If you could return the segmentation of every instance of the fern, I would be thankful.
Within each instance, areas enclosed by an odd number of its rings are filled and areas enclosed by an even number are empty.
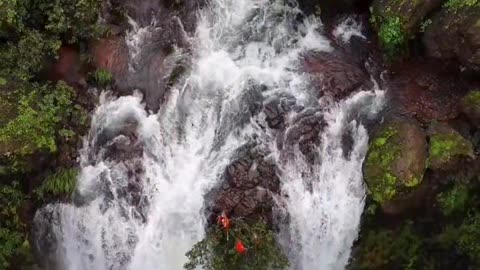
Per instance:
[[[47,195],[53,195],[54,197],[65,196],[70,196],[74,192],[76,185],[76,178],[78,174],[78,170],[74,169],[61,169],[53,174],[47,177],[43,183],[35,192],[39,198],[43,198]]]

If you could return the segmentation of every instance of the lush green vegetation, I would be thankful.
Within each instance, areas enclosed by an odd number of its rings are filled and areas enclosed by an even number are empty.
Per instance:
[[[418,269],[418,261],[422,251],[422,240],[414,233],[411,223],[407,223],[398,231],[385,229],[381,229],[377,231],[371,231],[364,237],[361,248],[362,250],[361,257],[357,259],[359,263],[354,265],[353,269],[388,269],[391,264],[402,265],[402,269],[409,270]]]
[[[62,82],[52,86],[47,84],[40,86],[36,84],[32,84],[33,89],[21,90],[27,94],[21,96],[18,106],[18,115],[10,121],[4,126],[0,128],[0,143],[9,150],[7,154],[15,157],[29,155],[39,151],[54,152],[57,150],[56,143],[56,134],[62,123],[70,117],[73,111],[73,105],[72,105],[74,93],[72,89]]]
[[[408,38],[403,28],[403,25],[399,17],[389,17],[380,26],[378,34],[387,59],[391,60],[403,54],[405,50],[406,44]]]
[[[469,7],[473,7],[478,5],[479,3],[480,5],[480,0],[448,0],[444,5],[446,8],[452,11],[455,11],[461,8]]]
[[[76,186],[76,179],[79,172],[75,169],[59,169],[59,170],[45,179],[40,187],[36,189],[35,193],[40,199],[44,199],[48,196],[52,196],[54,198],[60,198],[64,197],[69,198],[74,191]]]
[[[209,231],[206,237],[192,248],[187,254],[189,261],[184,268],[188,270],[193,270],[202,267],[206,270],[223,270],[227,269],[236,270],[276,270],[287,269],[288,263],[287,259],[276,242],[274,232],[268,228],[266,224],[261,221],[253,224],[249,224],[239,218],[232,221],[232,226],[228,232],[223,228],[216,226]],[[247,250],[245,254],[241,254],[235,250],[236,244],[241,241]]]
[[[112,74],[108,71],[104,69],[97,69],[93,75],[93,78],[96,84],[101,87],[105,87],[112,83],[113,79],[113,78]]]
[[[437,200],[441,208],[444,215],[448,216],[454,213],[459,212],[463,212],[466,206],[469,196],[469,191],[466,185],[461,184],[457,184],[450,190],[441,193],[437,195]]]
[[[24,224],[20,219],[19,210],[24,200],[24,195],[18,188],[18,183],[13,183],[10,185],[0,185],[0,241],[1,245],[0,252],[0,269],[7,269],[10,265],[10,258],[18,254],[24,242],[27,241],[26,234],[26,228]]]
[[[75,90],[63,82],[51,82],[47,80],[49,64],[55,61],[59,48],[67,43],[76,48],[85,48],[88,40],[98,38],[104,31],[103,27],[98,23],[101,0],[0,0],[0,67],[0,244],[0,269],[12,269],[11,262],[15,259],[27,264],[29,252],[27,221],[33,217],[20,217],[20,209],[35,198],[31,192],[35,189],[39,199],[46,201],[56,199],[70,193],[75,184],[75,171],[71,169],[61,170],[51,176],[39,187],[46,171],[53,170],[47,166],[58,166],[54,160],[60,155],[59,148],[76,148],[80,129],[85,129],[87,111],[77,101],[78,96]],[[20,269],[18,264],[14,269]]]

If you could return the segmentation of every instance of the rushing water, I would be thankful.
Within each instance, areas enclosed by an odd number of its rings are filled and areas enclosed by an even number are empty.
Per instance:
[[[310,51],[331,52],[333,48],[322,34],[322,23],[315,17],[306,18],[302,23],[298,21],[299,9],[282,1],[258,0],[214,0],[203,10],[199,11],[196,35],[190,38],[193,47],[192,66],[169,91],[168,96],[157,115],[147,113],[140,94],[115,98],[104,92],[92,120],[91,129],[81,153],[81,171],[73,204],[50,204],[36,214],[38,234],[49,238],[48,252],[55,263],[50,268],[73,270],[129,269],[134,270],[180,270],[186,261],[185,254],[205,233],[204,195],[222,180],[223,172],[237,148],[254,139],[262,142],[277,162],[284,197],[283,208],[289,216],[289,222],[278,236],[290,257],[294,270],[343,269],[347,262],[352,244],[356,237],[365,198],[361,169],[368,141],[367,131],[357,119],[373,116],[382,103],[382,92],[377,89],[366,89],[341,102],[315,101],[307,78],[299,69],[301,54]],[[259,127],[263,115],[250,115],[251,100],[244,97],[252,91],[261,103],[282,93],[294,97],[299,107],[316,108],[326,122],[318,152],[321,159],[312,165],[296,150],[285,160],[283,150],[277,149],[277,137]],[[146,28],[137,27],[127,37],[132,59],[130,68],[133,72],[142,42],[153,25]],[[350,23],[339,27],[337,35],[347,42],[352,35],[362,36]],[[353,139],[351,149],[346,153],[342,144],[345,133]],[[294,127],[296,114],[292,112],[287,117]],[[45,239],[37,238],[39,247]]]

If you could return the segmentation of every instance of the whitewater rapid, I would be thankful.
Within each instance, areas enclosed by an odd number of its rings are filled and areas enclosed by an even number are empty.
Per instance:
[[[106,92],[102,93],[81,153],[81,170],[74,198],[75,204],[53,203],[38,212],[35,221],[43,234],[48,235],[51,242],[48,253],[54,263],[50,269],[81,270],[127,269],[132,270],[181,270],[186,260],[185,253],[204,236],[206,223],[204,196],[222,180],[224,170],[239,147],[255,139],[261,141],[277,164],[285,201],[276,210],[288,213],[289,223],[282,227],[279,238],[291,260],[292,270],[331,270],[344,269],[357,234],[365,196],[361,168],[368,142],[367,130],[357,119],[373,117],[382,105],[383,93],[377,86],[373,89],[365,89],[340,102],[314,101],[308,78],[300,69],[301,55],[306,52],[330,52],[334,50],[324,34],[321,21],[312,15],[301,22],[295,20],[301,12],[296,6],[278,0],[212,0],[208,6],[198,12],[197,33],[189,38],[193,48],[191,66],[171,88],[165,102],[157,114],[148,113],[140,93],[117,98]],[[263,114],[250,116],[248,99],[243,98],[248,91],[255,91],[263,102],[282,93],[294,97],[298,106],[305,107],[318,106],[327,125],[321,135],[321,143],[317,150],[322,161],[310,165],[296,148],[294,156],[286,160],[282,158],[282,150],[277,149],[276,136],[258,126]],[[127,36],[131,59],[130,71],[135,73],[135,64],[152,25],[144,28],[135,27]],[[356,24],[348,23],[338,28],[335,34],[347,42],[352,35],[362,36]],[[123,144],[137,150],[118,158],[109,155],[110,147]],[[341,142],[346,133],[353,139],[351,150],[347,155]],[[184,57],[179,49],[170,57]],[[292,122],[297,114],[293,112],[286,117]],[[259,91],[254,85],[261,85],[265,90]]]

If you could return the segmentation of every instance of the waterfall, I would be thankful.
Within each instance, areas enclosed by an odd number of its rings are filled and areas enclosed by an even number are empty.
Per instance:
[[[193,49],[191,65],[169,90],[166,100],[157,114],[147,113],[140,92],[117,98],[109,93],[102,93],[99,104],[93,115],[91,128],[81,151],[81,169],[73,204],[58,203],[49,205],[38,211],[35,220],[38,230],[37,246],[46,246],[40,242],[48,238],[49,245],[46,251],[55,263],[50,269],[81,270],[127,269],[132,270],[180,270],[186,261],[185,253],[204,236],[206,223],[205,212],[205,194],[222,181],[223,171],[239,147],[253,140],[258,140],[266,147],[277,162],[285,202],[278,206],[289,214],[288,223],[278,235],[292,262],[292,269],[307,270],[328,270],[343,269],[347,262],[352,244],[356,237],[365,198],[361,168],[368,141],[367,131],[358,119],[372,117],[381,106],[383,93],[378,89],[365,89],[340,102],[316,101],[307,76],[301,69],[301,56],[307,52],[330,52],[334,49],[324,35],[321,21],[313,16],[297,21],[301,12],[291,1],[275,0],[212,0],[208,6],[198,12],[197,31],[190,39]],[[314,107],[326,122],[317,151],[321,159],[313,165],[308,163],[297,148],[285,159],[285,150],[278,148],[277,137],[261,127],[262,115],[251,114],[251,100],[244,96],[253,92],[263,102],[280,95],[292,96],[297,105],[305,110]],[[135,67],[143,37],[148,37],[148,28],[137,28],[127,36],[132,58],[131,69]],[[349,135],[353,142],[349,151],[344,148],[342,139]],[[291,112],[287,117],[293,127],[299,112]]]

